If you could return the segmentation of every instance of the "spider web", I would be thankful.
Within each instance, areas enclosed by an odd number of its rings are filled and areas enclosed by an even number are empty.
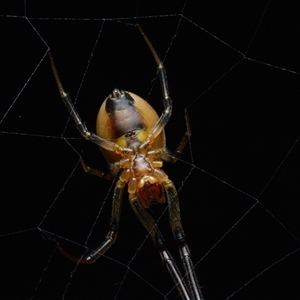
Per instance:
[[[299,10],[296,5],[263,1],[259,2],[196,4],[191,1],[164,2],[136,1],[110,2],[96,5],[92,2],[45,1],[38,3],[20,1],[0,5],[2,36],[2,88],[0,132],[2,153],[1,264],[1,298],[6,299],[141,299],[178,299],[178,293],[152,242],[125,200],[117,242],[101,259],[91,266],[79,266],[63,257],[48,237],[56,238],[66,250],[75,255],[82,255],[86,248],[94,248],[105,238],[109,222],[114,183],[84,174],[79,164],[80,154],[90,166],[102,169],[107,165],[98,148],[80,137],[59,97],[47,56],[50,47],[62,81],[88,128],[93,130],[99,105],[115,86],[131,91],[147,99],[159,113],[162,109],[160,85],[156,77],[155,62],[134,24],[139,23],[165,63],[174,110],[166,129],[168,149],[175,149],[185,130],[184,109],[188,109],[193,135],[181,159],[174,165],[165,165],[164,169],[178,188],[183,224],[205,299],[298,299],[300,295],[298,287],[300,253],[298,205],[300,193],[299,136],[300,132],[299,115],[300,77]],[[166,208],[157,205],[150,208],[165,236],[170,251],[179,264],[179,259],[169,226]]]

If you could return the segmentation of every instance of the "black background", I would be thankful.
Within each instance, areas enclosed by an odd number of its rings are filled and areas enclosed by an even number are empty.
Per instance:
[[[8,4],[0,3],[2,77],[1,84],[0,125],[2,162],[1,233],[1,299],[179,299],[178,294],[152,242],[130,208],[125,197],[118,239],[107,255],[91,266],[78,266],[61,255],[47,236],[55,237],[70,253],[81,255],[89,232],[94,228],[86,246],[94,249],[106,235],[110,214],[113,184],[85,174],[78,164],[80,153],[90,166],[104,169],[107,164],[96,146],[82,139],[72,122],[67,123],[68,114],[59,97],[46,53],[50,47],[65,88],[77,103],[76,107],[89,128],[93,130],[98,107],[114,87],[129,90],[147,99],[159,113],[162,109],[161,93],[154,62],[150,52],[134,24],[139,23],[165,63],[174,110],[166,129],[168,149],[175,149],[185,130],[184,109],[188,109],[193,135],[180,161],[164,168],[179,190],[183,223],[205,299],[299,299],[299,203],[300,195],[299,135],[300,63],[299,22],[300,12],[296,4],[261,1],[257,4],[252,2],[212,1],[208,4],[190,1],[95,1],[13,1]],[[180,262],[172,236],[165,207],[154,205],[150,210],[158,220],[174,258]]]

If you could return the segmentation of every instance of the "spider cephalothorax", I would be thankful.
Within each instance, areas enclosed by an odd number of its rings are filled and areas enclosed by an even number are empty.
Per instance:
[[[165,172],[159,169],[162,165],[162,161],[152,161],[144,155],[137,152],[131,157],[133,158],[127,160],[122,164],[121,168],[125,170],[120,174],[120,180],[124,182],[128,182],[128,187],[129,197],[130,201],[136,201],[137,198],[139,202],[140,201],[144,208],[148,208],[154,200],[159,203],[165,203],[165,195],[162,183],[165,182],[168,177]]]

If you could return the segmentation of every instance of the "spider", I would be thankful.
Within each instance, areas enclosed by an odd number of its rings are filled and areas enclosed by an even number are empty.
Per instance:
[[[107,161],[113,165],[109,174],[87,166],[82,159],[81,164],[85,172],[108,179],[121,173],[115,187],[112,206],[112,214],[108,233],[104,240],[97,249],[80,258],[75,258],[59,246],[59,250],[71,260],[81,263],[89,264],[94,262],[104,254],[115,242],[119,224],[122,200],[125,187],[128,186],[129,202],[133,210],[150,235],[182,298],[186,300],[193,299],[203,299],[191,258],[190,252],[185,240],[185,234],[181,222],[179,202],[176,189],[173,183],[162,169],[163,161],[174,162],[178,159],[191,134],[186,113],[187,130],[173,156],[166,152],[164,128],[172,114],[172,101],[169,95],[166,72],[162,63],[148,38],[139,25],[137,25],[156,62],[162,90],[164,110],[159,118],[154,109],[142,98],[130,92],[115,88],[112,92],[104,101],[98,113],[96,125],[96,134],[90,132],[82,121],[69,96],[65,91],[59,78],[51,53],[49,51],[49,57],[56,82],[62,99],[76,125],[79,132],[85,139],[98,145]],[[168,202],[169,221],[176,242],[178,246],[185,273],[185,277],[182,275],[174,260],[166,247],[165,241],[155,221],[147,211],[153,201],[160,203]]]

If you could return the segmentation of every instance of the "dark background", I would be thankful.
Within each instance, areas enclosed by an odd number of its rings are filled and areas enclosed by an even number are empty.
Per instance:
[[[191,1],[98,1],[13,1],[8,4],[0,3],[2,78],[1,82],[0,127],[2,163],[1,198],[1,266],[0,295],[3,299],[179,299],[178,294],[151,240],[129,206],[125,197],[118,239],[107,255],[91,266],[79,266],[63,257],[47,237],[55,237],[71,254],[82,255],[89,232],[93,229],[86,246],[94,249],[106,236],[110,215],[113,184],[85,174],[80,167],[78,152],[92,166],[103,170],[107,165],[98,148],[80,137],[72,121],[68,123],[68,114],[59,97],[46,53],[50,47],[65,88],[77,103],[76,107],[89,128],[93,130],[98,108],[105,97],[116,87],[131,91],[147,99],[159,113],[162,109],[161,94],[153,57],[134,24],[139,23],[165,63],[174,110],[166,129],[168,149],[175,149],[185,130],[184,109],[188,109],[193,135],[180,161],[173,165],[165,165],[164,169],[178,188],[184,227],[205,299],[299,299],[300,236],[299,227],[300,171],[299,156],[300,42],[299,9],[296,4],[261,1],[257,4],[252,2],[212,1],[208,4]],[[155,205],[151,209],[165,235],[170,250],[179,264],[178,251],[172,237],[165,208]]]

